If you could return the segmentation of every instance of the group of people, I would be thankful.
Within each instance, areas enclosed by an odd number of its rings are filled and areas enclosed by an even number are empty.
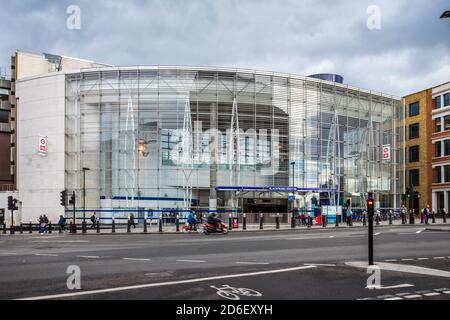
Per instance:
[[[47,226],[49,222],[49,221],[48,217],[44,214],[45,215],[41,215],[38,220],[39,224],[39,231],[40,235],[44,235],[43,234],[48,232],[47,230]]]

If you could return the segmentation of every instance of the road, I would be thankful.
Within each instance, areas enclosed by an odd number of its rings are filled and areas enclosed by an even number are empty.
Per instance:
[[[371,290],[366,288],[369,275],[363,264],[367,259],[367,230],[362,229],[285,231],[281,232],[237,233],[225,236],[219,235],[182,234],[178,235],[72,235],[0,235],[0,299],[91,299],[216,300],[240,299],[285,300],[329,299],[366,300],[450,299],[450,232],[439,232],[427,231],[421,226],[395,226],[375,229],[375,260],[381,267],[381,287]],[[68,290],[67,283],[69,266],[78,266],[81,271],[81,290]],[[234,291],[228,288],[246,288],[254,291]]]

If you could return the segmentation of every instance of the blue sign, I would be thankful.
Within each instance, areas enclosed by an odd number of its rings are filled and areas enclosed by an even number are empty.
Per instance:
[[[296,197],[294,196],[289,196],[288,199],[288,201],[292,202],[296,200]]]

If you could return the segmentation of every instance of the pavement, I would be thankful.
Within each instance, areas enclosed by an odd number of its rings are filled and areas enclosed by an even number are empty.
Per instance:
[[[369,279],[373,270],[367,268],[367,230],[360,228],[299,229],[276,232],[266,230],[252,233],[236,232],[228,235],[176,234],[125,234],[120,237],[108,234],[98,237],[87,237],[83,235],[55,234],[40,236],[36,234],[10,235],[0,235],[0,299],[71,300],[147,299],[152,300],[216,300],[220,301],[251,300],[416,300],[450,299],[450,233],[427,230],[424,225],[404,226],[393,225],[375,228],[375,261],[380,268],[379,272],[381,284],[371,287]],[[80,289],[69,289],[68,283],[77,283],[72,270],[80,270]]]

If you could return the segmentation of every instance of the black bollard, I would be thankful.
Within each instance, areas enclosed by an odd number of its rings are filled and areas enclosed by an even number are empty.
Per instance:
[[[325,228],[326,228],[326,220],[324,215],[323,214],[321,220],[322,218],[322,227]]]
[[[243,230],[247,230],[246,218],[246,214],[244,212],[243,217]]]
[[[415,224],[415,215],[414,210],[410,210],[410,224],[413,225]]]
[[[377,214],[376,219],[376,226],[379,226],[380,224],[380,215]]]
[[[442,211],[443,215],[443,223],[446,223],[447,221],[446,213],[445,209]]]
[[[159,232],[162,233],[163,231],[162,225],[163,221],[163,220],[161,217],[159,220]]]
[[[82,233],[85,234],[87,233],[87,227],[86,222],[87,221],[83,220],[82,225]]]
[[[296,228],[296,221],[294,213],[292,216],[291,224],[291,228],[294,229]]]
[[[279,230],[280,228],[280,219],[279,214],[277,214],[276,219],[276,229]]]
[[[312,220],[311,216],[308,216],[308,228],[311,228],[312,224]]]
[[[392,225],[393,223],[392,216],[392,212],[390,212],[389,215],[389,225]]]
[[[10,234],[13,235],[15,234],[15,226],[13,225],[11,225],[10,230]]]
[[[130,219],[128,219],[127,226],[127,233],[131,233],[131,226]]]
[[[49,223],[49,234],[53,234],[52,233],[53,229],[52,231],[53,228],[51,220]]]
[[[29,234],[32,234],[32,221],[30,221],[29,226]]]
[[[363,216],[363,226],[367,226],[367,215],[364,211]]]
[[[23,234],[23,225],[21,222],[20,227],[20,234]]]
[[[145,218],[144,221],[144,233],[148,233],[147,222],[147,218]]]
[[[339,227],[339,217],[338,212],[336,212],[335,227]]]
[[[97,221],[97,233],[100,233],[101,224],[100,223],[100,218],[98,218]]]
[[[115,225],[115,219],[113,216],[112,221],[112,233],[115,233],[116,232]]]
[[[264,216],[261,212],[260,217],[260,230],[263,230],[264,228]]]
[[[233,223],[232,214],[230,214],[229,217],[229,225],[228,230],[231,231],[233,230]]]
[[[179,215],[176,215],[176,232],[180,232],[180,224]]]
[[[3,225],[3,234],[6,234],[7,232],[6,226],[6,222],[4,222]]]
[[[436,213],[433,209],[432,216],[432,223],[435,224],[436,222]]]
[[[351,227],[353,227],[353,215],[350,215],[349,220],[350,218],[349,225]]]

